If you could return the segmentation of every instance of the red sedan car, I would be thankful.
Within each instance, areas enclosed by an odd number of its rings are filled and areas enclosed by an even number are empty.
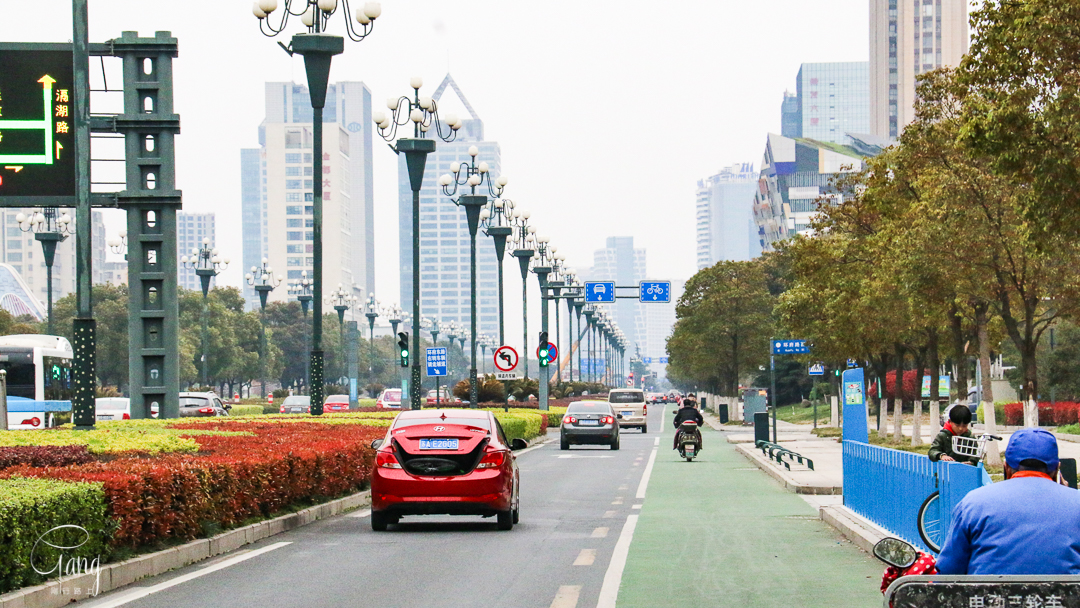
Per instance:
[[[395,418],[384,439],[374,441],[372,447],[378,450],[371,482],[371,524],[374,531],[385,531],[389,524],[397,524],[402,516],[434,514],[496,516],[499,530],[510,530],[519,520],[519,474],[513,450],[525,447],[523,439],[508,441],[497,419],[490,412],[471,410],[405,410]]]
[[[349,410],[349,395],[331,395],[326,397],[324,404],[324,412],[347,411]]]

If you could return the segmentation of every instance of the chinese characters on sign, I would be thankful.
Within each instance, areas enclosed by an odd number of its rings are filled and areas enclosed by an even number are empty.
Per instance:
[[[447,376],[447,352],[445,347],[426,348],[426,364],[428,376]]]
[[[805,354],[810,352],[810,348],[806,340],[798,339],[788,339],[784,340],[772,340],[772,354]]]

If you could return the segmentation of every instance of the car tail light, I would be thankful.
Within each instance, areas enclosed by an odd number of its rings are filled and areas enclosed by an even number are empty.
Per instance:
[[[566,424],[572,424],[577,422],[577,419],[571,416],[565,416],[563,419],[563,423]]]
[[[130,419],[130,414],[128,413],[124,413],[121,419],[128,420]]]
[[[210,414],[214,413],[214,409],[211,407],[202,407],[204,408],[199,408],[197,412],[205,414]]]
[[[647,405],[644,405],[643,408],[643,415],[646,415],[647,413]]]
[[[281,406],[279,412],[280,413],[286,413],[284,406]]]
[[[379,451],[376,456],[376,466],[381,468],[396,469],[402,469],[402,467],[392,452],[387,452]]]
[[[33,418],[23,420],[21,423],[23,425],[30,425],[36,427],[42,423],[38,417],[31,417]]]
[[[501,466],[505,457],[505,453],[501,451],[493,451],[487,453],[478,464],[476,468],[481,469],[497,468]]]
[[[602,425],[603,424],[613,424],[614,422],[614,417],[612,416],[603,416],[601,420]]]

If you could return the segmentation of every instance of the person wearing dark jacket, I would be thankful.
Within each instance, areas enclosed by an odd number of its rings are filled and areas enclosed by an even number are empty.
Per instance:
[[[963,404],[949,409],[949,420],[934,439],[927,455],[931,461],[961,462],[974,465],[978,463],[978,459],[968,456],[957,454],[953,451],[952,438],[956,436],[971,438],[970,426],[972,418],[970,409]]]
[[[678,449],[678,444],[679,434],[678,430],[682,422],[687,421],[695,421],[700,428],[704,423],[703,417],[696,407],[697,403],[694,395],[690,393],[684,401],[682,406],[677,412],[674,421],[674,425],[677,431],[675,435],[674,445],[673,449]],[[698,432],[698,443],[700,446],[700,429]]]

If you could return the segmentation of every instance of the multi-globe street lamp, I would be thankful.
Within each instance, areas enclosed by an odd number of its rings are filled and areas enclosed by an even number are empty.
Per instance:
[[[542,236],[536,238],[537,247],[536,252],[537,256],[533,261],[532,270],[537,276],[540,287],[541,303],[541,332],[546,335],[548,331],[548,276],[552,272],[553,256],[555,248],[550,245],[550,237]],[[539,384],[538,397],[540,410],[549,410],[548,398],[550,373],[550,367],[541,358],[539,369]],[[546,350],[544,344],[539,344],[538,357],[541,350]]]
[[[587,303],[584,307],[584,314],[586,322],[586,330],[585,328],[588,367],[587,378],[588,383],[594,383],[595,379],[595,359],[593,349],[594,317],[597,313],[594,305]]]
[[[74,232],[71,216],[66,212],[59,216],[57,207],[46,207],[42,212],[35,212],[28,216],[23,213],[18,213],[15,218],[22,232],[33,232],[35,240],[41,243],[46,269],[47,293],[47,330],[49,335],[54,335],[53,324],[53,268],[55,256],[56,246]]]
[[[346,343],[344,327],[344,321],[345,313],[352,307],[356,305],[359,300],[358,296],[352,295],[351,289],[346,289],[340,282],[337,289],[329,295],[326,303],[334,308],[338,314],[339,322],[340,346],[339,383],[343,384],[347,382],[346,378],[347,374],[346,363]]]
[[[313,299],[312,290],[312,281],[307,275],[307,270],[301,271],[301,278],[291,281],[289,285],[289,294],[294,295],[300,304],[302,309],[302,313],[305,319]],[[310,393],[310,367],[305,365],[305,389]],[[311,333],[304,331],[305,348],[305,352],[311,351],[310,341]]]
[[[200,280],[203,297],[202,318],[202,384],[205,388],[209,384],[208,373],[209,317],[208,295],[211,279],[225,270],[230,262],[229,257],[220,257],[218,249],[210,247],[210,238],[204,238],[200,248],[192,250],[191,256],[182,256],[180,261],[183,266],[193,268]]]
[[[556,383],[560,382],[562,373],[560,362],[562,354],[557,344],[560,340],[561,333],[559,308],[558,303],[562,289],[566,286],[565,275],[565,256],[559,255],[555,255],[556,247],[551,247],[552,260],[551,267],[552,271],[548,278],[548,286],[551,291],[550,299],[554,301],[555,319],[556,331],[554,335],[557,351],[560,356],[556,361],[558,375],[556,379]]]
[[[577,326],[578,344],[577,350],[578,354],[578,377],[580,382],[585,382],[585,377],[583,364],[584,358],[584,346],[582,341],[586,334],[586,330],[582,329],[581,320],[582,313],[585,306],[584,292],[580,290],[578,296],[567,301],[573,308],[575,314]]]
[[[252,266],[250,271],[245,277],[248,284],[254,287],[259,296],[260,304],[260,367],[261,397],[266,399],[267,369],[267,363],[268,351],[266,335],[266,306],[269,293],[280,284],[281,280],[275,277],[271,266],[269,266],[267,258],[263,258],[260,266]]]
[[[379,305],[373,293],[369,293],[368,297],[364,304],[365,316],[368,320],[369,324],[369,383],[374,386],[375,382],[373,367],[375,357],[374,330],[375,319],[379,316]],[[395,336],[396,334],[396,324],[395,326]]]
[[[523,335],[522,350],[519,364],[523,372],[523,381],[527,382],[528,374],[528,358],[527,283],[530,261],[535,253],[535,228],[527,224],[531,213],[527,211],[515,210],[512,215],[512,227],[514,231],[514,241],[515,249],[511,254],[518,259],[522,281],[522,309]]]
[[[300,54],[304,58],[310,99],[313,111],[312,123],[313,145],[313,233],[312,244],[313,266],[312,286],[313,318],[310,370],[312,403],[310,411],[314,416],[323,414],[324,381],[323,376],[322,326],[323,285],[322,268],[323,182],[323,115],[332,57],[345,51],[343,37],[325,33],[330,21],[339,8],[339,0],[284,0],[284,7],[277,25],[271,23],[270,15],[278,8],[278,0],[257,0],[252,9],[259,22],[260,32],[269,37],[276,36],[284,31],[291,16],[299,17],[308,32],[293,35],[288,46],[278,43],[289,55]],[[359,42],[371,33],[375,19],[381,15],[381,5],[376,2],[367,2],[353,13],[348,0],[343,0],[345,29],[349,39]],[[355,26],[350,17],[355,17],[359,27]]]
[[[465,209],[470,237],[470,368],[469,374],[470,396],[470,407],[474,408],[478,407],[478,387],[476,363],[477,337],[477,284],[476,239],[481,219],[488,219],[482,215],[489,210],[484,208],[489,204],[487,195],[477,193],[477,188],[485,184],[492,199],[497,201],[508,181],[504,175],[492,179],[487,161],[477,162],[478,146],[470,146],[468,152],[470,159],[465,163],[454,162],[451,166],[452,174],[443,174],[439,179],[443,193],[457,205]],[[468,185],[469,193],[459,195],[455,200],[459,187]]]
[[[405,154],[412,195],[412,300],[412,350],[418,355],[420,348],[421,315],[420,310],[420,196],[427,157],[437,147],[434,139],[426,139],[426,135],[434,125],[437,137],[447,142],[452,141],[463,124],[459,118],[453,115],[446,116],[444,121],[440,120],[436,100],[430,97],[418,95],[423,79],[414,76],[410,82],[413,92],[413,97],[388,98],[387,106],[391,111],[391,116],[379,111],[372,116],[381,137],[388,142],[395,140],[398,127],[413,123],[413,138],[399,138],[393,148],[396,154]],[[409,398],[411,409],[421,409],[419,389],[421,382],[420,356],[414,356],[410,365],[410,382],[417,390],[409,390],[409,385],[404,386]]]
[[[495,247],[497,260],[498,286],[499,344],[506,344],[505,331],[503,268],[503,262],[507,240],[514,231],[512,223],[516,212],[514,203],[507,199],[499,198],[493,200],[482,217],[485,234],[492,237]]]

